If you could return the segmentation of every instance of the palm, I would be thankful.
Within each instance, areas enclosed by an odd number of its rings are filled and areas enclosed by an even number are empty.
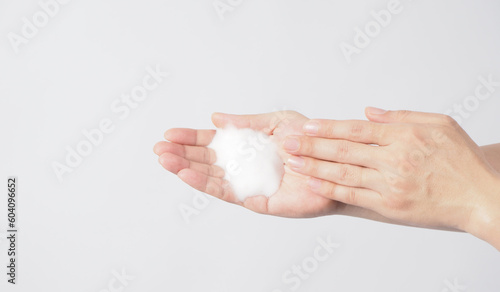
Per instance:
[[[213,164],[215,159],[212,150],[206,148],[216,132],[209,130],[173,129],[166,133],[166,138],[172,142],[160,142],[155,147],[155,151],[160,157],[160,161],[166,169],[176,174],[183,180],[194,188],[227,201],[241,205],[256,212],[287,217],[311,217],[332,214],[339,205],[339,203],[314,194],[307,187],[307,176],[294,172],[285,166],[285,170],[280,187],[277,192],[268,198],[264,196],[249,197],[243,202],[238,202],[227,182],[222,178],[224,173],[221,169]],[[222,127],[229,122],[237,127],[247,127],[267,132],[280,147],[287,135],[302,135],[302,126],[309,119],[297,112],[287,111],[285,112],[244,116],[223,115],[213,116],[214,124],[218,127]],[[284,164],[289,157],[279,146],[280,154]]]

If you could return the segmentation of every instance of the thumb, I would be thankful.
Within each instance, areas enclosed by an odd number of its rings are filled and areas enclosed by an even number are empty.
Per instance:
[[[385,110],[373,107],[367,107],[365,110],[365,114],[368,119],[373,122],[386,123],[436,123],[441,124],[449,122],[450,117],[442,114],[429,113],[413,111],[405,110],[399,110],[393,111],[389,110]]]
[[[281,120],[281,118],[284,114],[280,112],[275,112],[260,114],[242,115],[238,115],[222,113],[216,113],[218,112],[212,114],[212,121],[214,125],[218,128],[222,128],[229,124],[233,125],[237,128],[250,128],[255,130],[262,131],[268,133],[272,132],[272,131]]]

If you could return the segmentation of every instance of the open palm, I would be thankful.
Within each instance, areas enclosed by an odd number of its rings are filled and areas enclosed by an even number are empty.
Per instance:
[[[313,217],[332,214],[342,204],[320,196],[310,191],[307,185],[308,177],[291,170],[285,165],[285,171],[278,191],[268,198],[262,195],[247,198],[242,202],[238,201],[229,184],[224,178],[224,170],[214,164],[216,160],[214,151],[206,147],[212,140],[215,134],[215,130],[199,130],[178,128],[168,130],[165,134],[166,141],[158,142],[154,148],[154,152],[159,156],[159,160],[164,168],[175,174],[186,183],[196,189],[226,201],[240,205],[259,213],[288,217]],[[308,118],[294,111],[284,111],[257,115],[232,115],[216,113],[211,118],[216,127],[221,128],[230,123],[238,128],[249,128],[265,132],[278,144],[279,154],[285,164],[288,158],[289,154],[282,150],[281,146],[286,136],[291,135],[301,135],[304,123],[308,121]]]

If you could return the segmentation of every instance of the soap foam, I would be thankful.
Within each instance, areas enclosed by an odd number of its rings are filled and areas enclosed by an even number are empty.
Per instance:
[[[223,129],[218,129],[212,141],[208,147],[212,149],[216,152],[217,159],[215,164],[225,170],[225,179],[229,181],[232,188],[236,196],[240,201],[244,201],[248,197],[258,195],[264,195],[268,197],[275,193],[279,188],[284,171],[283,163],[278,153],[278,148],[276,144],[267,134],[247,128],[238,129],[231,125]]]

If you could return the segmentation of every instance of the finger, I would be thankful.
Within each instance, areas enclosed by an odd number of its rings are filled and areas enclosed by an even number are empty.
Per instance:
[[[292,156],[288,159],[287,164],[292,170],[300,173],[346,186],[359,187],[378,190],[378,186],[383,179],[383,176],[378,171],[373,169],[346,164],[325,161],[307,157]]]
[[[381,165],[381,161],[384,161],[384,153],[379,147],[345,140],[329,139],[305,136],[289,136],[284,140],[283,147],[287,152],[291,154],[310,157],[324,160],[357,165],[378,169]]]
[[[198,146],[192,146],[184,145],[163,141],[157,143],[154,147],[154,152],[159,156],[167,152],[174,154],[178,156],[183,157],[188,160],[202,163],[207,164],[212,164],[216,162],[216,154],[214,150],[206,147]]]
[[[358,120],[330,120],[314,119],[316,120],[311,120],[304,124],[303,130],[306,135],[326,138],[341,139],[364,143],[383,145],[388,145],[393,140],[390,134],[389,126],[384,124]]]
[[[201,172],[191,169],[183,169],[178,173],[178,177],[193,188],[228,202],[237,204],[241,205],[241,202],[239,202],[229,186],[228,182],[221,178],[213,177]]]
[[[272,133],[272,132],[276,127],[278,123],[288,118],[292,114],[287,111],[280,111],[274,112],[261,114],[241,115],[227,114],[223,113],[214,113],[212,116],[212,121],[217,128],[222,128],[229,124],[233,125],[238,128],[250,128],[256,130],[263,131],[268,134]]]
[[[199,130],[183,128],[173,128],[166,131],[164,135],[165,139],[169,141],[174,143],[181,144],[196,146],[207,146],[212,140],[215,134],[215,130]]]
[[[448,115],[404,110],[388,111],[376,108],[370,107],[365,108],[365,114],[370,121],[381,123],[418,123],[448,125],[452,125],[456,124],[456,121]]]
[[[357,206],[376,211],[381,206],[382,198],[379,193],[368,189],[345,186],[322,180],[315,178],[310,178],[308,181],[309,188],[315,193],[324,197],[350,205]]]
[[[224,177],[225,173],[223,169],[218,166],[201,163],[190,161],[184,158],[168,152],[166,152],[159,157],[159,161],[162,166],[167,170],[177,175],[179,171],[189,168],[204,174],[215,177]]]

